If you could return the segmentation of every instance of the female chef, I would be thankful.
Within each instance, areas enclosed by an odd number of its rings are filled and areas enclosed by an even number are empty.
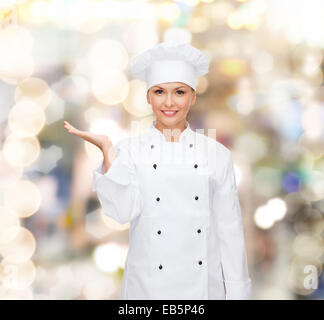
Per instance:
[[[72,133],[94,144],[102,150],[103,158],[93,172],[93,189],[97,194],[104,213],[120,223],[130,222],[129,245],[122,284],[120,299],[251,299],[251,280],[249,276],[241,213],[231,151],[215,139],[192,130],[186,118],[191,105],[196,101],[196,79],[209,71],[209,60],[201,51],[188,44],[173,41],[161,43],[143,52],[132,61],[129,72],[135,77],[147,83],[147,101],[151,105],[156,118],[148,129],[138,135],[119,140],[114,147],[108,137],[78,130],[66,122],[64,126]]]

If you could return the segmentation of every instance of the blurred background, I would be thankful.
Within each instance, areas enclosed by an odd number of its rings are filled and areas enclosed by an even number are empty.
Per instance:
[[[0,299],[118,299],[128,245],[129,224],[121,225],[103,214],[96,195],[92,190],[92,170],[99,164],[100,150],[67,132],[63,126],[64,119],[80,129],[108,135],[114,143],[131,134],[131,124],[135,121],[145,130],[155,118],[145,98],[145,83],[132,79],[128,71],[129,61],[139,53],[161,41],[170,40],[183,40],[205,52],[211,59],[210,72],[198,82],[197,101],[187,116],[192,129],[216,128],[216,139],[232,150],[240,196],[250,274],[253,286],[253,299],[324,299],[323,265],[324,205],[324,91],[323,82],[324,0],[183,0],[179,1],[109,0],[0,0],[0,288]]]

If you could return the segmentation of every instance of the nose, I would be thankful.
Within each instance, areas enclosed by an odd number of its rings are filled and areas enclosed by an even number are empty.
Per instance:
[[[168,108],[173,106],[172,98],[172,94],[170,93],[168,93],[167,96],[165,104]]]

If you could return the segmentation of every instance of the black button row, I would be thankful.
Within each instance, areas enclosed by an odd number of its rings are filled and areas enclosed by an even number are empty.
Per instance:
[[[202,265],[202,261],[200,259],[198,262],[199,265]],[[164,267],[160,264],[159,267],[160,270]]]
[[[201,233],[201,229],[199,229],[198,228],[197,233]],[[158,229],[157,234],[161,234],[161,230],[159,230]]]
[[[197,196],[195,196],[195,200],[198,200],[200,198]],[[157,196],[156,201],[160,201],[160,198],[158,197]]]
[[[157,164],[153,164],[153,168],[156,169],[157,168]],[[195,163],[194,168],[198,168],[198,165],[196,164]]]

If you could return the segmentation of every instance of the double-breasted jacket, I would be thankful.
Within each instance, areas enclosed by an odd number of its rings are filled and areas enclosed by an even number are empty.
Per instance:
[[[93,172],[93,189],[97,194],[104,214],[122,224],[130,221],[129,238],[129,245],[122,283],[120,299],[251,299],[251,280],[249,276],[241,212],[231,150],[210,137],[192,130],[188,122],[185,130],[181,134],[178,142],[167,142],[165,137],[155,126],[154,120],[152,125],[143,133],[135,137],[130,137],[120,140],[115,146],[117,156],[105,174],[103,158]]]

